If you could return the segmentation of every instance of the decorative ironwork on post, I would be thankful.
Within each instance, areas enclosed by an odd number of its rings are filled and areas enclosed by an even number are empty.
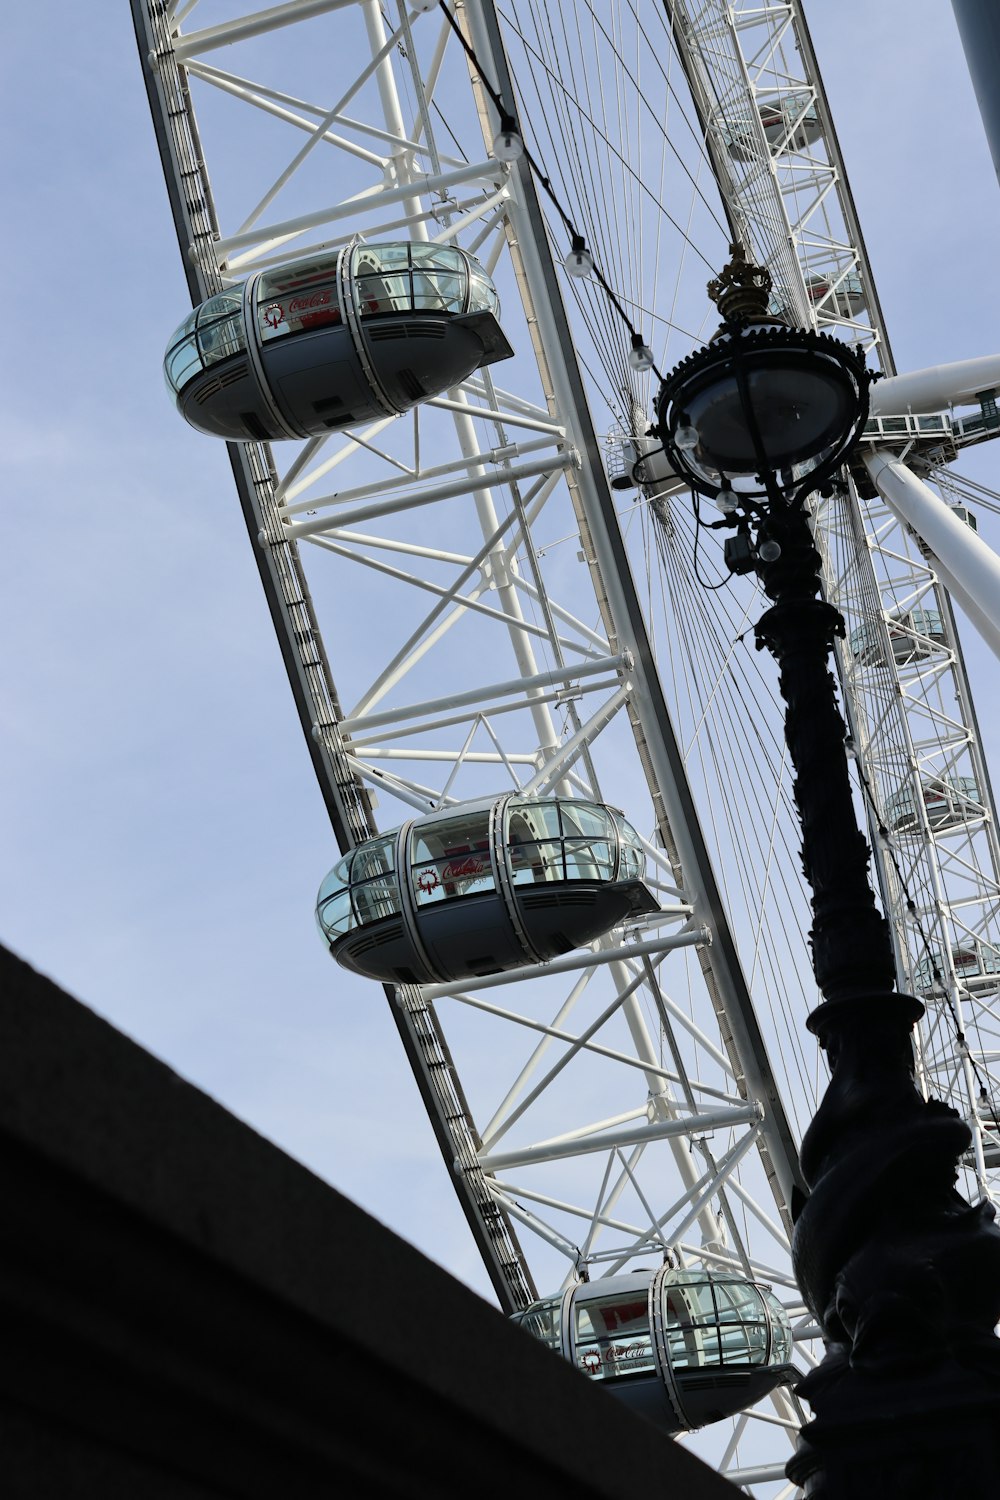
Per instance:
[[[785,328],[763,311],[767,294],[740,252],[710,288],[726,321],[710,345],[687,359],[665,379],[658,398],[659,429],[668,458],[699,492],[716,498],[734,535],[726,544],[734,571],[756,570],[772,604],[757,624],[756,643],[777,659],[802,837],[803,867],[812,891],[812,956],[823,1001],[807,1021],[829,1057],[832,1080],[802,1143],[801,1164],[810,1192],[794,1204],[793,1260],[803,1296],[823,1330],[827,1355],[797,1388],[816,1413],[787,1472],[815,1500],[942,1500],[988,1479],[1000,1456],[1000,1237],[991,1204],[970,1205],[955,1189],[958,1161],[972,1137],[956,1111],[915,1088],[911,1032],[924,1009],[914,997],[897,993],[888,925],[878,910],[869,877],[870,850],[857,822],[830,654],[844,620],[820,595],[819,566],[806,507],[808,493],[834,479],[867,417],[869,377],[855,351],[826,336]]]

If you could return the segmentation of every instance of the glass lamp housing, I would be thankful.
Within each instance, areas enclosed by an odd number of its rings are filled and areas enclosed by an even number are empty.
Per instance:
[[[665,379],[658,398],[659,427],[667,451],[698,491],[712,496],[729,487],[746,496],[767,492],[766,476],[784,475],[783,485],[840,462],[853,443],[867,409],[868,376],[858,355],[834,338],[767,322],[726,329],[713,343],[686,359]]]

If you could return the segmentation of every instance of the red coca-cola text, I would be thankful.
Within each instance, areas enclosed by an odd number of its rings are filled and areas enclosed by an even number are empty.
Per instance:
[[[289,303],[289,314],[294,315],[312,309],[328,305],[331,299],[331,293],[329,289],[319,289],[308,295],[300,296],[292,298]]]
[[[483,874],[489,867],[487,863],[473,855],[468,855],[463,858],[451,861],[444,866],[442,872],[442,878],[449,881],[464,878],[474,878]]]

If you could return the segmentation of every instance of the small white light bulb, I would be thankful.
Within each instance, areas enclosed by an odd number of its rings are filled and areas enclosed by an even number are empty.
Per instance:
[[[762,562],[768,563],[776,561],[781,555],[782,550],[780,544],[776,541],[772,539],[768,539],[761,543],[758,549],[758,555]]]
[[[678,448],[684,451],[692,451],[698,447],[699,439],[697,431],[687,420],[683,420],[674,433],[674,440]]]
[[[633,334],[630,351],[628,356],[630,365],[638,372],[643,372],[652,369],[654,362],[652,351],[645,343],[640,334]]]
[[[504,116],[501,121],[500,129],[493,143],[493,154],[496,159],[505,162],[514,162],[522,157],[524,149],[524,145],[515,120],[509,116]]]
[[[738,507],[738,498],[736,494],[730,487],[726,486],[720,490],[715,500],[716,506],[723,515],[729,516],[735,513]]]
[[[577,277],[585,277],[593,271],[594,267],[593,256],[586,247],[585,242],[582,236],[574,235],[571,248],[564,260],[564,266],[568,273]]]

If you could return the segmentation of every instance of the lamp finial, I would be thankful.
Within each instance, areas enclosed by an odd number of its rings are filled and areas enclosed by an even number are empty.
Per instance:
[[[741,321],[768,316],[768,301],[772,287],[772,278],[767,269],[748,261],[742,245],[737,242],[730,246],[731,260],[718,276],[708,283],[708,295],[716,303],[725,322]]]

